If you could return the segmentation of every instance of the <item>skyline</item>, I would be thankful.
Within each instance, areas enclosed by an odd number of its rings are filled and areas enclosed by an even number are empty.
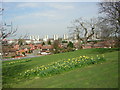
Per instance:
[[[71,22],[75,19],[82,17],[86,18],[87,19],[95,17],[98,17],[98,9],[97,2],[76,2],[78,3],[72,2],[65,2],[67,3],[62,2],[58,3],[59,2],[42,2],[28,3],[22,2],[23,3],[15,2],[7,2],[3,3],[3,8],[5,9],[3,13],[3,22],[6,22],[8,25],[12,20],[13,26],[18,27],[17,35],[16,37],[20,36],[21,35],[25,35],[23,34],[27,33],[30,35],[39,35],[40,37],[44,37],[44,35],[48,35],[51,37],[55,34],[59,34],[61,37],[64,34],[68,33],[69,29],[66,28],[69,26],[71,26]],[[13,38],[12,36],[11,38]]]

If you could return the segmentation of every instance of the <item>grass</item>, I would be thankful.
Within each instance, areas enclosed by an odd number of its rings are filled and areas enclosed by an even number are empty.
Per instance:
[[[83,50],[80,50],[72,52],[58,54],[46,56],[39,57],[33,58],[28,62],[18,63],[11,65],[7,65],[7,63],[13,62],[13,60],[9,61],[4,61],[3,64],[3,87],[6,88],[117,88],[118,86],[118,51],[115,51],[118,49],[87,49]],[[20,73],[37,66],[49,64],[49,63],[61,60],[70,58],[77,57],[81,55],[93,56],[93,57],[97,55],[102,55],[100,54],[104,54],[107,61],[104,62],[99,64],[91,65],[66,72],[49,77],[45,77],[43,78],[39,77],[35,77],[30,79],[23,79],[23,81],[18,81],[18,73]],[[17,61],[19,61],[18,59]]]

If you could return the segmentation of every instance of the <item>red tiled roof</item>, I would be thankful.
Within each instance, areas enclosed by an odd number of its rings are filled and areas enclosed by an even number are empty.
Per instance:
[[[52,49],[54,47],[51,45],[45,45],[40,48],[42,49]]]
[[[41,44],[39,44],[35,46],[39,47],[43,47],[42,46]]]
[[[25,52],[25,50],[18,50],[20,51],[16,51],[19,52]]]

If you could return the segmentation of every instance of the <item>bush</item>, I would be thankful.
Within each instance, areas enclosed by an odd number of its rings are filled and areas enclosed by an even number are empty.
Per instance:
[[[25,52],[22,52],[23,55],[25,55]]]
[[[15,58],[15,56],[11,56],[11,58]]]
[[[66,41],[62,41],[62,43],[69,43]]]
[[[67,47],[74,48],[74,46],[72,42],[69,42],[67,46]]]

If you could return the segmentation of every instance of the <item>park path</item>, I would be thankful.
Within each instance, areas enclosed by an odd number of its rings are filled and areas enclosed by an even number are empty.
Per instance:
[[[1,60],[4,61],[13,60],[17,60],[21,59],[30,58],[43,56],[45,55],[34,56],[36,55],[28,55],[25,57],[21,57],[15,58],[3,59]]]

